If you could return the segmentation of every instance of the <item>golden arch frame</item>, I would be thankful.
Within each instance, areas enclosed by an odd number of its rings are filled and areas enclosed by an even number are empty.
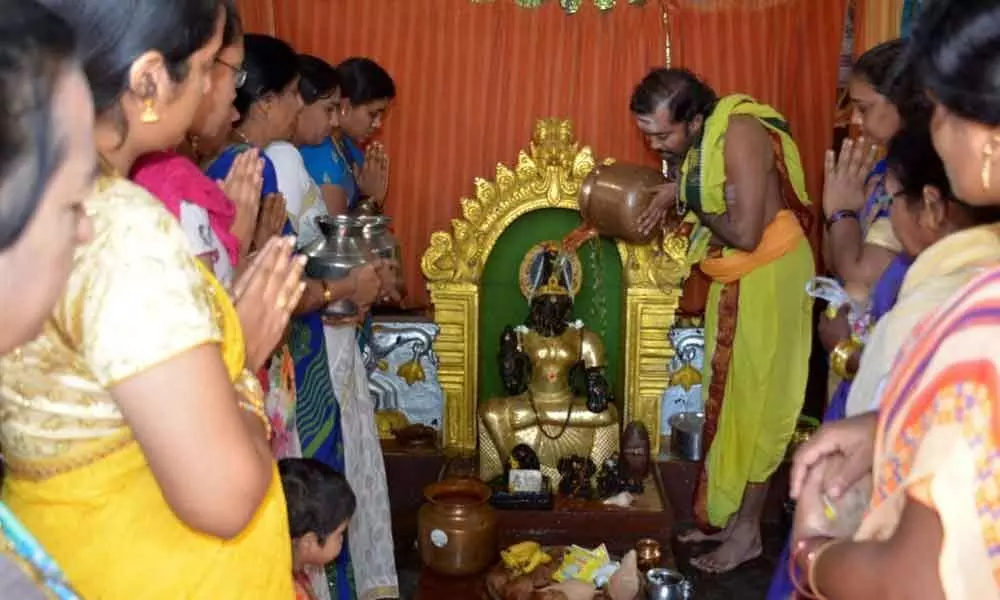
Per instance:
[[[440,331],[434,346],[439,362],[438,373],[444,394],[442,437],[446,451],[472,454],[477,444],[479,313],[480,279],[489,254],[504,230],[523,214],[546,208],[579,210],[577,199],[583,180],[597,164],[590,147],[579,147],[570,121],[550,118],[537,121],[528,150],[521,151],[514,169],[498,163],[494,180],[475,179],[475,197],[461,199],[462,217],[451,221],[451,232],[435,231],[421,261]],[[668,364],[674,353],[668,334],[675,318],[687,269],[664,253],[658,244],[640,246],[617,243],[625,280],[624,421],[640,420],[648,427],[654,452],[659,452],[660,398],[669,384]]]

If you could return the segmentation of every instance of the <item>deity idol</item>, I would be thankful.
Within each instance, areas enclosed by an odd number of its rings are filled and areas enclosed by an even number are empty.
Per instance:
[[[554,488],[561,479],[557,467],[560,459],[571,456],[588,457],[598,466],[619,449],[619,417],[604,371],[606,364],[604,347],[599,336],[583,327],[582,321],[572,321],[573,295],[579,288],[582,271],[578,261],[560,255],[556,244],[544,244],[533,254],[530,250],[522,269],[522,288],[531,303],[526,325],[505,328],[501,336],[499,359],[503,383],[509,395],[491,399],[481,405],[479,411],[480,478],[489,481],[502,474],[515,446],[525,444],[534,449],[540,461],[543,475],[549,476]],[[571,382],[577,369],[582,369],[585,390],[583,395],[575,393]]]

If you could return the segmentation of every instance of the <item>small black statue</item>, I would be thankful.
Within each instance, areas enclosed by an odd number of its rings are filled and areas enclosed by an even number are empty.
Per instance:
[[[524,393],[527,389],[531,366],[529,356],[520,349],[517,334],[512,327],[506,326],[501,334],[498,359],[500,366],[500,373],[502,382],[506,391],[510,395],[518,395]]]
[[[603,466],[597,477],[597,489],[600,499],[608,498],[626,490],[626,483],[621,474],[621,465],[618,453],[615,453],[605,461]]]
[[[612,392],[601,368],[591,368],[585,370],[587,397],[587,406],[590,411],[596,413],[602,413],[613,399]]]
[[[525,470],[540,470],[540,462],[536,453],[531,447],[526,444],[518,444],[511,450],[511,462],[510,467]]]
[[[557,467],[561,477],[559,489],[561,495],[580,499],[591,499],[593,495],[593,488],[591,479],[596,472],[596,467],[590,458],[573,455],[559,460]]]

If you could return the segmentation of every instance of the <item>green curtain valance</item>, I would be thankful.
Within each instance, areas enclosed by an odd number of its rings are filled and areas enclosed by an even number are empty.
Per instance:
[[[617,0],[558,0],[559,4],[567,14],[573,14],[579,11],[583,4],[588,1],[593,3],[593,5],[602,11],[607,11],[615,7],[620,2]],[[536,8],[547,2],[555,1],[553,0],[470,0],[474,3],[481,4],[502,1],[511,1],[523,8]],[[647,0],[621,0],[621,3],[626,3],[629,5],[640,6],[645,4]]]

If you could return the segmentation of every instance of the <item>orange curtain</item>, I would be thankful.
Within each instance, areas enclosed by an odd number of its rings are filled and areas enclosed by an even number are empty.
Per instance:
[[[382,135],[392,159],[388,208],[404,250],[410,306],[425,306],[428,298],[418,264],[432,231],[446,228],[459,211],[459,198],[472,195],[474,177],[492,177],[497,162],[513,164],[518,150],[526,146],[536,119],[552,116],[573,119],[578,140],[593,147],[597,156],[654,164],[627,112],[631,89],[650,68],[663,65],[668,45],[673,66],[685,66],[704,76],[721,93],[746,92],[774,105],[787,116],[803,156],[809,190],[819,208],[824,150],[832,143],[838,65],[847,0],[665,0],[638,7],[623,5],[604,14],[587,3],[577,15],[568,16],[553,1],[537,9],[522,9],[512,2],[478,4],[462,0],[239,0],[248,30],[272,33],[291,42],[297,49],[336,62],[352,55],[370,56],[385,66],[397,81],[398,95]],[[669,12],[669,40],[663,14]]]
[[[530,11],[507,1],[479,5],[465,0],[241,0],[248,31],[268,32],[268,18],[273,18],[273,33],[293,44],[301,52],[316,54],[334,63],[353,55],[369,56],[387,68],[397,82],[398,94],[381,135],[392,161],[386,213],[394,217],[394,229],[403,246],[409,306],[426,306],[428,297],[418,263],[433,231],[450,228],[450,220],[459,215],[459,198],[474,195],[473,178],[494,176],[496,163],[514,164],[518,150],[527,147],[535,121],[549,116],[572,119],[578,141],[593,148],[597,156],[655,164],[655,158],[646,151],[629,115],[628,102],[633,85],[652,67],[663,65],[666,35],[661,7],[654,1],[643,7],[623,5],[603,14],[588,2],[577,15],[566,15],[555,1]]]
[[[274,11],[273,0],[236,0],[236,4],[241,16],[243,23],[245,29],[249,32],[270,34],[274,34]]]
[[[899,37],[904,4],[904,0],[856,0],[856,7],[855,22],[857,26],[855,38],[855,54],[859,55],[881,43]]]
[[[836,109],[838,68],[846,14],[846,0],[672,0],[669,10],[671,64],[688,68],[703,76],[721,94],[736,92],[747,93],[773,106],[785,115],[802,156],[808,190],[818,213],[820,208],[825,150],[831,146]],[[816,243],[821,231],[810,232]]]

